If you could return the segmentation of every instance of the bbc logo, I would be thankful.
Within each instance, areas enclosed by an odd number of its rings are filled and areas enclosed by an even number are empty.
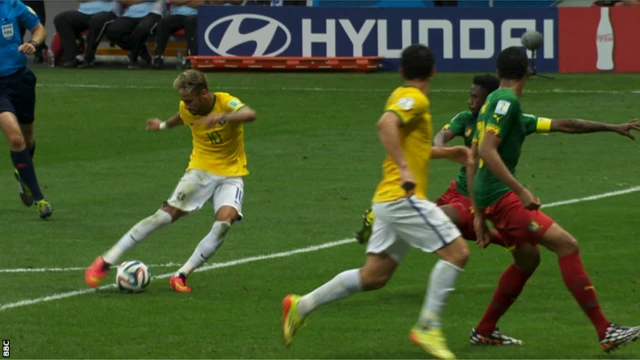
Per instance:
[[[9,358],[10,356],[10,341],[8,340],[3,340],[2,343],[2,357],[5,358]]]

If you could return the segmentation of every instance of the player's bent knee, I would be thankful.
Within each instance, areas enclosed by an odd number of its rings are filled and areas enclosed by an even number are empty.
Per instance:
[[[391,278],[392,273],[369,272],[364,269],[361,272],[361,280],[363,289],[367,291],[378,290],[384,287]]]
[[[537,268],[541,262],[540,252],[537,247],[530,246],[530,249],[525,249],[522,247],[517,250],[513,252],[514,264],[519,270],[526,272],[533,273]]]
[[[171,216],[173,222],[177,221],[178,219],[186,214],[187,213],[183,211],[171,206],[167,204],[162,206],[161,210],[167,213]]]
[[[397,267],[397,263],[387,254],[382,253],[380,254],[368,254],[367,261],[364,267],[360,269],[360,274],[363,290],[368,291],[382,289],[391,278],[394,272]]]
[[[12,151],[23,151],[26,147],[25,140],[20,128],[15,117],[12,113],[8,112],[4,112],[0,114],[0,127],[4,133],[7,139],[9,146]]]
[[[443,260],[448,262],[458,267],[463,268],[465,267],[470,255],[470,251],[466,242],[462,237],[458,237],[446,246],[436,251],[436,254],[440,256]]]
[[[9,146],[11,150],[15,152],[22,151],[26,148],[26,144],[22,134],[18,133],[14,133],[10,134],[7,134]]]
[[[555,222],[543,236],[540,242],[543,246],[556,253],[558,257],[574,254],[579,252],[579,243],[574,237],[556,223]]]
[[[230,224],[234,223],[237,219],[239,215],[238,210],[235,208],[231,206],[222,206],[218,211],[216,214],[216,221],[225,222],[229,223]]]

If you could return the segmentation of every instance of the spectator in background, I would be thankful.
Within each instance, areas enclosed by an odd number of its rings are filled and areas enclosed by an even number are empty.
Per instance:
[[[164,69],[163,55],[169,38],[171,34],[181,29],[185,29],[185,36],[189,55],[197,55],[197,7],[205,3],[205,0],[171,0],[170,15],[162,19],[158,24],[156,35],[156,56],[153,61],[153,67],[157,69]],[[190,68],[190,63],[188,59],[185,64],[185,68]]]
[[[79,66],[83,68],[87,68],[92,66],[95,59],[96,50],[101,38],[104,34],[106,27],[115,20],[120,12],[120,6],[118,1],[110,0],[84,0],[79,6],[78,10],[65,11],[58,14],[54,19],[54,25],[61,42],[63,50],[63,54],[61,58],[62,66],[66,68],[73,68]],[[88,30],[85,47],[84,56],[81,56],[79,46],[76,40],[84,30]]]
[[[107,38],[125,50],[129,51],[129,69],[138,68],[138,57],[142,58],[148,65],[152,65],[152,56],[146,45],[147,38],[151,35],[166,11],[166,5],[165,0],[120,0],[121,4],[127,7],[123,15],[110,24],[106,31]]]
[[[208,4],[215,5],[243,5],[244,0],[209,0],[208,3]]]
[[[614,6],[640,6],[640,0],[597,0],[593,2],[593,6],[607,6],[605,7]]]
[[[44,0],[24,0],[23,3],[29,7],[35,12],[39,19],[42,25],[45,26],[46,22],[46,12],[44,2]],[[44,59],[43,50],[46,51],[48,48],[45,42],[39,45],[34,54],[35,59],[37,63],[43,63]],[[21,28],[21,38],[23,38],[27,29]]]

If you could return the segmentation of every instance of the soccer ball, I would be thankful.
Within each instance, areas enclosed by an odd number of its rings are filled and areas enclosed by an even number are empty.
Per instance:
[[[128,292],[135,292],[135,293],[144,291],[144,288],[149,285],[151,277],[150,273],[146,265],[140,261],[134,260],[124,262],[117,268],[116,283],[119,289]]]
[[[529,50],[535,50],[540,47],[543,43],[543,37],[541,33],[537,31],[533,30],[527,30],[521,38],[521,42],[523,46]]]

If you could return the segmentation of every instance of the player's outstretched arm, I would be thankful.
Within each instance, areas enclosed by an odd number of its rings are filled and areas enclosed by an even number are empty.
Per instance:
[[[388,111],[382,115],[377,124],[379,137],[384,149],[397,166],[401,177],[401,185],[405,190],[409,196],[412,195],[415,187],[415,180],[409,168],[408,164],[404,155],[400,138],[400,133],[399,129],[403,123],[399,116],[395,112]]]
[[[640,123],[634,119],[622,124],[609,124],[586,120],[578,119],[555,119],[551,121],[549,132],[559,132],[577,134],[582,133],[605,132],[616,132],[621,135],[635,140],[634,135],[630,132],[633,130],[640,131]]]
[[[450,141],[456,136],[454,132],[448,129],[441,129],[436,135],[433,142],[435,147],[445,147],[449,146],[448,143]]]
[[[150,119],[147,120],[147,124],[146,131],[156,131],[168,129],[176,126],[180,126],[184,125],[184,123],[180,116],[179,112],[166,121],[156,118]]]
[[[456,162],[460,163],[466,166],[471,162],[471,150],[464,146],[456,146],[452,147],[431,147],[431,159],[447,159]]]
[[[530,210],[534,210],[540,208],[540,203],[539,199],[535,198],[532,193],[521,184],[517,180],[510,172],[498,153],[498,149],[502,141],[499,136],[487,131],[484,135],[482,142],[479,147],[479,158],[497,178],[511,189],[520,199],[524,207]]]

